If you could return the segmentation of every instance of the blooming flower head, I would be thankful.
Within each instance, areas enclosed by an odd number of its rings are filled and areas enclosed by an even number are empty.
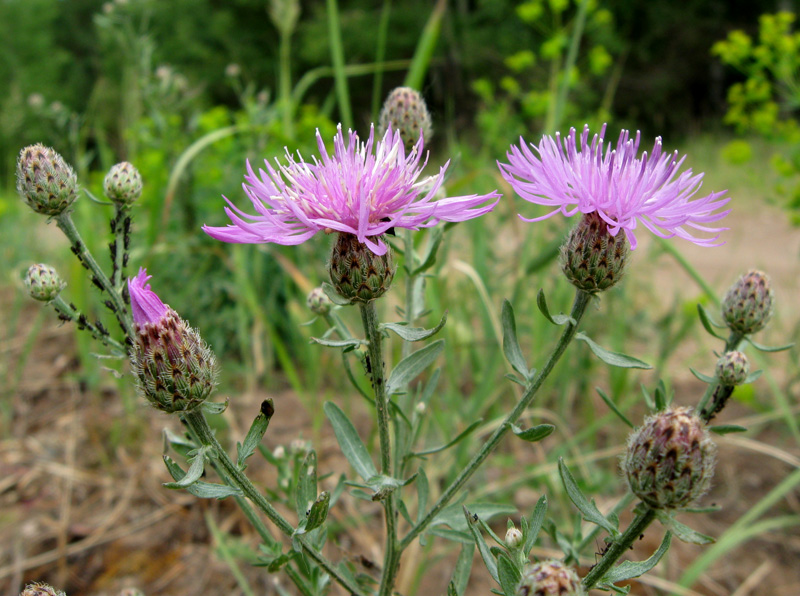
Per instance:
[[[677,236],[702,246],[718,245],[719,232],[727,228],[708,227],[709,223],[721,220],[730,210],[719,211],[730,199],[723,197],[727,191],[716,192],[701,198],[691,199],[701,187],[703,174],[693,175],[691,169],[678,173],[685,159],[676,152],[669,154],[662,152],[661,138],[657,137],[651,156],[645,152],[639,157],[640,132],[632,138],[627,130],[621,132],[615,149],[604,145],[605,126],[589,140],[589,128],[586,124],[580,137],[580,146],[574,127],[563,142],[559,132],[555,137],[544,136],[539,145],[528,147],[523,139],[507,153],[509,164],[497,162],[502,175],[522,198],[530,202],[554,208],[551,212],[541,217],[529,219],[519,216],[525,221],[538,221],[560,213],[566,216],[596,212],[607,225],[609,233],[614,237],[622,228],[634,250],[638,244],[634,231],[639,223],[662,239]],[[709,238],[695,237],[690,229],[716,234]]]
[[[229,199],[225,210],[233,224],[225,227],[204,226],[203,230],[215,239],[236,243],[275,243],[285,245],[300,244],[321,231],[351,234],[378,256],[385,254],[387,247],[380,236],[394,227],[415,229],[432,226],[441,221],[458,222],[483,215],[492,209],[500,196],[497,192],[433,200],[442,183],[447,164],[431,179],[418,180],[426,162],[421,163],[422,137],[407,155],[400,133],[389,128],[381,140],[375,140],[374,127],[365,143],[351,130],[346,141],[340,126],[334,140],[334,153],[329,155],[318,130],[317,139],[320,157],[309,163],[286,152],[286,164],[276,163],[277,169],[265,160],[265,167],[256,174],[248,161],[244,189],[258,214],[250,215],[240,210]]]

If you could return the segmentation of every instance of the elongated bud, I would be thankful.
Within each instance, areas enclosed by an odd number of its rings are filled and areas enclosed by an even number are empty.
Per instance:
[[[719,358],[716,367],[716,375],[721,384],[728,386],[734,386],[743,384],[749,374],[750,365],[749,361],[745,354],[739,351],[732,351],[724,354]]]
[[[54,268],[45,264],[34,264],[28,270],[24,282],[31,297],[36,300],[46,302],[51,301],[57,297],[67,284],[62,280]]]
[[[565,243],[562,247],[560,261],[562,270],[573,285],[585,292],[593,294],[608,289],[617,283],[623,275],[629,251],[625,234],[611,235],[605,222],[596,211],[582,216],[577,225],[571,230]]]
[[[146,282],[151,278],[142,267],[136,277],[128,280],[131,303],[137,336],[131,359],[139,388],[147,400],[158,409],[168,413],[192,410],[206,400],[215,385],[216,369],[215,356],[196,331],[187,325],[173,309],[162,303]]]
[[[104,180],[104,191],[106,196],[115,203],[129,205],[136,201],[141,195],[143,186],[142,178],[139,172],[133,165],[128,162],[121,162],[111,167]]]
[[[584,596],[585,592],[582,587],[581,582],[574,570],[557,560],[546,560],[527,566],[523,571],[521,579],[515,591],[515,596]]]
[[[747,335],[761,330],[766,326],[773,313],[774,292],[769,276],[759,270],[751,270],[740,278],[730,287],[723,300],[722,309],[723,318],[728,326],[732,331]]]
[[[369,302],[382,296],[390,287],[395,271],[390,249],[383,255],[376,255],[364,244],[359,242],[355,235],[344,233],[340,233],[333,249],[329,269],[330,278],[333,285],[341,296],[353,302]]]
[[[516,549],[522,544],[523,536],[522,531],[515,527],[510,527],[507,531],[505,537],[505,545],[511,549]]]
[[[316,287],[308,294],[307,303],[309,309],[316,314],[324,316],[329,313],[333,303],[321,287]]]
[[[703,422],[688,408],[680,407],[661,412],[646,419],[644,424],[630,436],[626,453],[622,465],[633,493],[645,503],[656,509],[671,509],[687,506],[705,493],[709,487],[715,465],[716,446],[710,438]]]
[[[389,94],[384,104],[379,117],[379,127],[380,137],[390,128],[399,132],[407,151],[411,150],[417,143],[422,132],[423,142],[428,142],[432,136],[432,123],[430,114],[422,95],[411,87],[398,87]]]
[[[28,585],[25,588],[20,594],[20,596],[66,596],[66,594],[62,591],[57,590],[50,585],[36,582]]]
[[[16,172],[17,180],[17,190],[26,202],[35,212],[50,216],[57,216],[66,210],[77,198],[77,177],[73,170],[56,151],[41,144],[35,144],[22,149],[19,156]]]

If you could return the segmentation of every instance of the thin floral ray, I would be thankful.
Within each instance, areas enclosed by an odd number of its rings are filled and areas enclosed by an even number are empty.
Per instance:
[[[317,139],[318,155],[307,161],[286,151],[283,163],[276,159],[274,167],[268,162],[256,172],[248,161],[243,188],[256,213],[246,213],[226,198],[225,212],[232,223],[222,227],[203,226],[203,230],[212,237],[225,242],[252,243],[301,244],[318,233],[335,231],[353,234],[375,254],[382,255],[389,249],[379,237],[392,228],[400,227],[414,230],[435,225],[440,222],[459,222],[484,215],[493,209],[500,197],[496,191],[483,195],[470,195],[437,199],[449,162],[442,166],[437,175],[419,179],[428,160],[422,156],[422,136],[408,154],[398,131],[388,129],[382,139],[376,139],[373,127],[366,142],[362,142],[354,131],[349,131],[346,140],[340,125],[334,140],[332,152],[328,152],[318,130]]]

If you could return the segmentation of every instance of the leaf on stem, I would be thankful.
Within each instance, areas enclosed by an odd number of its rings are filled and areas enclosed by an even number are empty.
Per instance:
[[[528,556],[536,540],[544,522],[548,505],[546,495],[542,495],[539,499],[532,513],[529,521],[524,545],[523,546],[523,553]]]
[[[389,396],[403,389],[438,357],[444,347],[444,340],[440,339],[421,349],[411,354],[399,362],[390,375],[386,383],[386,391]]]
[[[698,532],[684,524],[676,520],[672,514],[664,511],[657,511],[656,515],[662,525],[680,540],[687,543],[702,545],[714,543],[716,539]]]
[[[301,465],[297,467],[297,476],[295,480],[296,491],[295,496],[295,509],[300,520],[304,519],[311,506],[318,497],[317,474],[317,456],[315,451],[312,449],[307,452]]]
[[[414,277],[424,272],[432,267],[435,263],[438,249],[442,241],[444,232],[442,227],[438,226],[431,229],[429,236],[429,240],[425,252],[421,257],[422,263],[409,274]]]
[[[581,513],[584,519],[601,527],[607,531],[611,536],[615,537],[619,536],[619,530],[599,511],[593,499],[591,503],[583,494],[563,460],[563,458],[559,458],[558,465],[561,478],[569,498]]]
[[[425,450],[411,454],[414,457],[421,457],[443,451],[453,446],[465,438],[483,423],[481,418],[471,424],[453,439],[445,445]]]
[[[511,429],[514,435],[527,442],[537,442],[552,434],[556,427],[550,424],[542,424],[534,426],[524,430],[511,423]]]
[[[311,341],[327,347],[338,348],[347,348],[354,349],[367,343],[366,340],[360,339],[344,339],[332,340],[321,338],[311,337]]]
[[[417,516],[417,523],[419,524],[424,517],[426,511],[429,492],[429,482],[423,466],[420,466],[418,470],[417,483],[417,507],[418,511]]]
[[[209,483],[201,481],[197,481],[185,488],[189,493],[199,498],[211,498],[222,499],[231,496],[242,496],[242,491],[238,488],[229,486]],[[182,480],[186,475],[177,463],[167,456],[163,456],[165,464],[171,476],[177,481]],[[163,486],[170,488],[174,488],[168,485],[175,483],[167,483]]]
[[[503,334],[503,351],[506,358],[509,363],[515,371],[522,375],[524,379],[528,380],[531,376],[524,357],[518,342],[514,312],[511,304],[508,300],[504,300],[501,315]]]
[[[476,522],[477,516],[469,511],[465,505],[463,508],[463,518],[467,528],[471,533],[489,573],[495,581],[499,583],[497,564],[482,535],[479,530],[479,526]]]
[[[215,415],[223,413],[228,407],[229,400],[227,397],[224,403],[207,401],[201,403],[200,408],[207,414]]]
[[[516,587],[521,578],[521,572],[512,562],[507,553],[501,552],[497,559],[497,570],[499,582],[505,596],[515,596]]]
[[[306,519],[301,524],[305,532],[309,532],[321,526],[326,520],[329,508],[330,500],[330,493],[324,490],[316,499],[308,511]]]
[[[464,596],[470,575],[475,547],[473,542],[463,545],[448,586],[448,596]]]
[[[180,479],[176,482],[163,484],[166,488],[179,489],[186,488],[197,481],[202,477],[206,460],[206,455],[212,448],[206,445],[191,451],[189,460],[190,466],[188,472]]]
[[[446,323],[447,317],[447,311],[445,311],[439,323],[433,329],[428,329],[408,326],[404,323],[385,323],[380,325],[380,329],[387,329],[392,331],[405,340],[411,342],[417,342],[431,337],[440,331]]]
[[[325,413],[332,425],[339,445],[343,454],[356,472],[366,481],[378,474],[366,448],[353,425],[344,413],[335,403],[328,401],[323,406]]]
[[[568,322],[574,325],[577,323],[574,318],[568,315],[561,314],[557,315],[551,315],[545,297],[544,291],[540,289],[537,295],[537,306],[544,317],[551,323],[555,325],[563,325]]]
[[[443,524],[447,525],[456,530],[467,531],[468,529],[462,514],[463,508],[461,504],[456,503],[445,507],[430,523],[431,526]],[[480,520],[489,521],[495,517],[500,516],[506,517],[515,515],[518,511],[513,506],[488,503],[475,503],[469,506],[471,514],[477,515]]]
[[[760,351],[769,353],[774,352],[778,352],[787,350],[791,348],[795,345],[794,342],[789,343],[784,345],[771,347],[772,346],[766,346],[753,341],[750,337],[745,337],[746,341],[752,345],[755,348]]]
[[[350,305],[350,301],[339,294],[336,290],[331,284],[327,282],[323,282],[321,286],[323,291],[333,303],[339,306],[346,306]]]
[[[714,328],[724,328],[725,326],[714,321],[711,316],[703,305],[698,303],[697,307],[700,320],[703,326],[708,333],[713,336],[724,341],[725,337],[716,332]]]
[[[656,552],[646,560],[641,562],[625,561],[616,567],[609,570],[599,581],[603,584],[610,584],[638,577],[651,570],[661,559],[668,549],[671,541],[671,534],[667,531],[661,544]]]
[[[712,384],[717,382],[716,376],[707,375],[698,371],[691,367],[689,367],[690,372],[699,380],[708,384]]]
[[[597,392],[603,400],[614,413],[626,424],[633,429],[634,427],[633,423],[629,420],[609,397],[598,387],[595,387]]]
[[[746,432],[748,429],[742,426],[733,424],[726,424],[722,425],[717,425],[708,427],[708,430],[717,434],[722,435],[733,433],[737,433]]]
[[[259,413],[255,418],[242,444],[237,443],[237,467],[241,470],[246,469],[246,460],[253,454],[260,443],[269,425],[271,418],[274,413],[274,406],[272,398],[268,398],[262,402],[261,408]]]
[[[636,358],[620,353],[607,350],[595,342],[583,332],[577,332],[574,338],[586,342],[589,346],[594,354],[604,362],[609,365],[624,368],[652,369],[652,366]]]

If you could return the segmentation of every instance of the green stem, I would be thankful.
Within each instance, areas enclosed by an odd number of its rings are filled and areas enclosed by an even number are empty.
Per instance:
[[[108,335],[107,332],[102,331],[94,324],[90,323],[86,317],[79,311],[65,301],[61,296],[57,296],[51,303],[57,312],[70,320],[75,321],[79,328],[87,330],[96,339],[106,345],[119,351],[121,356],[127,355],[127,349],[120,343]]]
[[[561,74],[561,78],[553,112],[553,119],[551,126],[548,130],[557,130],[559,126],[567,99],[570,82],[570,73],[575,64],[585,24],[589,2],[586,0],[582,0],[576,17],[569,49]]]
[[[648,507],[645,511],[637,515],[625,532],[616,539],[610,546],[597,565],[595,565],[583,580],[582,584],[586,592],[592,589],[602,578],[606,573],[643,533],[649,525],[656,517],[656,511]]]
[[[92,281],[109,295],[113,308],[109,308],[114,313],[121,328],[128,338],[133,342],[135,337],[132,320],[126,308],[120,292],[113,285],[89,251],[72,220],[70,212],[66,211],[56,217],[56,223],[71,243],[73,252],[80,261],[92,274]]]
[[[291,34],[282,30],[280,32],[280,67],[279,80],[284,133],[290,140],[294,140],[293,107],[291,93]]]
[[[327,0],[328,28],[332,62],[334,70],[335,86],[343,128],[351,129],[353,124],[345,66],[344,56],[337,0]]]
[[[381,473],[387,476],[392,476],[392,456],[390,430],[389,402],[385,387],[386,383],[381,345],[382,341],[375,304],[374,301],[359,305],[368,346],[368,371],[374,391],[380,444]],[[390,492],[383,500],[385,512],[386,542],[381,583],[378,596],[391,596],[401,552],[398,546],[396,523],[396,510],[394,494]]]
[[[628,491],[613,508],[610,513],[618,515],[634,501],[635,495]],[[603,530],[600,526],[595,526],[581,541],[577,549],[577,552],[581,552],[594,541],[596,536]]]
[[[114,238],[114,247],[112,255],[113,271],[113,275],[112,284],[117,291],[122,292],[122,281],[127,260],[125,257],[128,247],[125,241],[125,234],[126,220],[128,221],[127,226],[130,227],[130,207],[126,205],[115,204],[115,212],[112,230]]]
[[[574,336],[588,304],[591,299],[591,295],[577,289],[570,315],[575,323],[568,322],[557,343],[544,366],[536,375],[512,411],[507,416],[503,422],[487,440],[469,463],[443,493],[434,505],[421,521],[410,530],[400,543],[401,550],[406,548],[430,523],[448,503],[497,446],[503,437],[524,412]]]
[[[720,411],[716,407],[712,407],[706,412],[706,408],[713,397],[726,388],[718,382],[708,385],[698,405],[696,410],[706,423]],[[736,350],[739,348],[744,339],[744,335],[740,333],[732,331],[727,339],[724,350],[725,353]],[[731,390],[728,388],[728,393],[724,400],[726,400],[730,395]]]
[[[231,486],[239,488],[250,501],[259,509],[288,537],[292,537],[299,542],[305,553],[349,592],[357,596],[363,596],[360,589],[339,573],[331,562],[308,543],[305,536],[294,536],[294,529],[288,521],[274,508],[252,483],[249,479],[233,462],[217,440],[200,408],[183,414],[184,420],[201,445],[211,446],[214,451],[214,457],[224,471]]]
[[[375,62],[378,67],[375,72],[373,83],[371,114],[373,123],[377,122],[382,102],[382,82],[384,69],[382,65],[385,56],[388,33],[389,18],[391,13],[391,0],[384,0],[379,22],[378,27],[376,57]]]

